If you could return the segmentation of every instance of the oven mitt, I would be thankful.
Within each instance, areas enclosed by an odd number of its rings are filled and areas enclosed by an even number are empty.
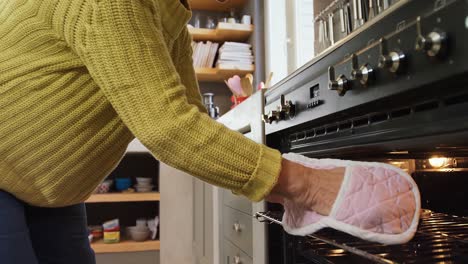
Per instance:
[[[420,196],[418,188],[412,177],[400,169],[384,163],[370,162],[361,162],[331,159],[313,159],[292,153],[282,155],[284,158],[311,168],[324,170],[339,167],[346,167],[342,184],[329,216],[324,216],[310,210],[298,207],[291,202],[285,200],[284,207],[285,211],[282,221],[285,231],[293,235],[306,235],[314,233],[323,228],[328,227],[341,231],[362,239],[387,244],[400,244],[409,241],[414,235],[417,229],[420,213]]]

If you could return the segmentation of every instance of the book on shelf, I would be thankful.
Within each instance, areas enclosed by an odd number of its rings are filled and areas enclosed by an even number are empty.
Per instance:
[[[223,44],[223,47],[229,47],[246,48],[251,49],[252,47],[252,45],[248,43],[238,42],[230,42],[228,41]]]
[[[223,58],[225,59],[220,59],[216,62],[219,63],[229,63],[233,64],[240,63],[249,64],[253,64],[253,59],[249,59],[235,58]]]
[[[205,42],[192,42],[193,56],[192,60],[193,58],[194,67],[199,68],[212,68],[215,60],[216,55],[219,45],[219,43],[214,43],[210,41]]]
[[[252,54],[237,53],[231,52],[222,52],[224,53],[220,53],[219,59],[232,58],[249,59],[253,60],[254,58]]]
[[[243,70],[249,71],[253,69],[254,57],[251,49],[252,47],[249,43],[231,42],[226,42],[220,47],[219,52],[218,59],[216,64],[218,68],[222,69]]]
[[[254,70],[254,66],[253,64],[239,63],[219,63],[219,61],[216,65],[217,68],[221,70],[233,70],[248,71],[252,71]]]

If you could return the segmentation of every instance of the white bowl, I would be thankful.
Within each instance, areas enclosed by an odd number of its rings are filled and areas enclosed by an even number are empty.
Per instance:
[[[151,192],[154,186],[155,185],[136,185],[134,186],[137,192]]]
[[[149,229],[148,228],[144,229],[137,228],[136,226],[131,226],[133,227],[127,227],[127,233],[130,238],[135,241],[140,242],[145,241],[149,239],[151,233]]]
[[[136,180],[139,186],[140,185],[151,185],[152,181],[152,178],[137,177]]]

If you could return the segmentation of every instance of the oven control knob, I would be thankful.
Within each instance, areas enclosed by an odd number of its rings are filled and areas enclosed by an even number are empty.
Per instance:
[[[279,111],[276,111],[274,110],[267,114],[263,115],[262,114],[262,119],[264,123],[268,123],[269,124],[273,123],[273,121],[277,121],[280,120],[280,115]]]
[[[384,69],[388,69],[390,72],[395,73],[399,73],[403,71],[406,65],[406,56],[403,52],[399,51],[394,51],[388,52],[387,45],[387,40],[383,38],[381,39],[380,40],[380,48],[381,54],[379,58],[379,62],[378,67]]]
[[[284,119],[288,118],[292,118],[294,117],[296,113],[296,109],[295,105],[291,101],[285,100],[285,96],[281,94],[280,105],[278,106],[276,111],[274,110],[270,112],[270,113],[266,115],[262,115],[262,119],[265,123],[269,123],[270,124],[274,121],[284,120]]]
[[[367,63],[359,67],[358,58],[356,54],[352,54],[352,67],[353,69],[351,73],[351,79],[359,81],[363,86],[367,86],[374,78],[374,71],[372,67]]]
[[[344,96],[347,91],[352,89],[351,88],[350,84],[347,78],[343,75],[341,75],[336,78],[335,77],[335,71],[333,66],[330,66],[328,70],[329,80],[329,82],[328,89],[337,91],[340,96]]]
[[[446,54],[447,40],[447,34],[437,29],[436,29],[429,33],[425,36],[423,36],[421,26],[421,17],[418,17],[416,21],[417,32],[417,36],[416,41],[415,50],[426,53],[430,57],[435,57],[437,56],[442,57]]]

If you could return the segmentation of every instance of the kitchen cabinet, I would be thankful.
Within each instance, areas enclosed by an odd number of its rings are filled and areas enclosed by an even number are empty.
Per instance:
[[[138,260],[138,264],[155,264],[159,263],[160,240],[149,240],[142,242],[138,242],[127,240],[124,230],[126,226],[135,225],[136,219],[142,217],[149,218],[159,214],[159,208],[161,197],[160,193],[156,191],[141,193],[124,193],[114,192],[102,194],[93,194],[86,201],[88,221],[88,225],[99,225],[106,221],[117,218],[120,222],[121,228],[121,242],[113,244],[106,244],[101,240],[94,241],[91,245],[96,254],[96,258],[97,264],[122,264],[135,263],[134,260]],[[119,165],[111,174],[108,178],[128,177],[132,178],[139,177],[144,177],[151,178],[156,189],[160,188],[159,183],[159,162],[155,160],[147,150],[136,140],[130,144],[124,157]]]
[[[267,263],[265,257],[265,225],[253,219],[252,214],[257,211],[264,211],[265,203],[252,203],[245,198],[236,196],[229,191],[218,188],[194,178],[185,173],[162,164],[160,171],[161,201],[160,205],[161,223],[161,263],[195,264],[225,264],[227,260],[232,262],[238,258],[246,259],[244,263]],[[217,40],[221,42],[235,40],[245,40],[252,45],[255,58],[255,65],[252,69],[255,81],[265,80],[264,63],[263,0],[244,0],[228,1],[224,4],[214,0],[191,0],[191,5],[194,10],[194,16],[199,12],[225,12],[234,6],[238,12],[251,15],[254,25],[247,29],[190,29],[193,38],[197,40]],[[263,91],[258,92],[241,104],[229,111],[231,94],[222,81],[235,74],[242,75],[248,72],[240,71],[218,71],[218,69],[196,69],[200,87],[202,93],[209,92],[215,93],[215,104],[221,108],[221,113],[227,113],[218,120],[230,128],[245,134],[257,142],[264,142],[264,128],[261,118],[263,106]],[[249,229],[244,229],[245,236],[242,241],[248,241],[249,247],[242,249],[224,237],[223,225],[228,231],[235,223],[230,216],[223,216],[224,209],[244,217],[244,221],[250,221]]]
[[[213,187],[214,211],[214,238],[218,246],[216,256],[220,264],[227,264],[234,263],[231,259],[236,259],[243,258],[245,263],[263,264],[267,263],[266,255],[265,224],[258,221],[253,217],[256,212],[265,211],[266,206],[265,202],[253,203],[243,197],[234,195],[231,191],[215,187]],[[264,90],[258,92],[229,112],[217,120],[229,128],[244,134],[247,137],[257,142],[261,143],[265,143],[264,130],[264,124],[261,118],[263,113],[264,101]],[[234,251],[240,253],[232,255]]]

